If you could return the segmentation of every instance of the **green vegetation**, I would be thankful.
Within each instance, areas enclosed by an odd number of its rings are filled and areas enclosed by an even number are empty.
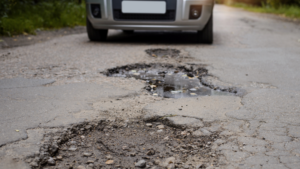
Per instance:
[[[242,8],[249,11],[263,13],[270,13],[279,15],[291,18],[300,18],[300,0],[217,0],[217,2],[226,4],[230,6],[241,8]]]
[[[237,8],[242,8],[249,11],[261,13],[269,13],[276,14],[287,17],[292,18],[296,18],[300,19],[300,7],[295,5],[289,5],[291,6],[285,5],[281,5],[277,7],[269,6],[270,5],[255,6],[249,5],[242,3],[234,3],[229,6],[239,7]]]
[[[66,27],[72,27],[78,25],[85,25],[86,12],[85,11],[85,4],[80,1],[76,0],[12,0],[0,0],[0,34],[8,36],[25,33],[23,32],[34,34],[36,29],[46,29]]]

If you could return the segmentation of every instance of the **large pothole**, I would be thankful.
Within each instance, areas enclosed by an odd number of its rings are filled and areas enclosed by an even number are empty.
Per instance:
[[[181,65],[176,66],[169,64],[153,63],[151,64],[137,64],[127,65],[110,69],[107,70],[106,75],[112,77],[122,77],[140,79],[146,81],[146,85],[145,89],[149,91],[152,95],[157,96],[168,98],[196,97],[200,95],[234,95],[236,92],[236,90],[231,88],[220,88],[212,86],[207,86],[201,83],[201,78],[208,75],[208,70],[201,66],[193,65],[188,67]]]
[[[182,129],[170,127],[161,123],[164,121],[147,123],[142,121],[128,122],[106,122],[104,121],[100,123],[79,125],[67,130],[47,136],[41,150],[39,157],[36,157],[31,163],[37,162],[40,164],[34,168],[62,169],[63,168],[90,169],[107,168],[185,168],[205,168],[209,166],[219,167],[218,161],[219,155],[211,150],[214,141],[219,138],[218,132],[201,131],[197,128]]]

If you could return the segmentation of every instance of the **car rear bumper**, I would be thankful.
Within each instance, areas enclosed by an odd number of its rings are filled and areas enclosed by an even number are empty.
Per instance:
[[[86,0],[87,5],[87,16],[89,20],[92,24],[95,29],[113,29],[136,30],[202,30],[208,21],[212,13],[214,5],[214,0],[173,0],[177,2],[176,3],[175,12],[176,12],[174,20],[154,20],[148,21],[142,19],[138,20],[119,20],[114,17],[114,8],[112,0]],[[197,19],[192,19],[194,20],[189,19],[190,9],[190,5],[201,5],[202,9],[201,16]],[[101,18],[97,18],[93,17],[90,5],[93,4],[100,4],[101,8]]]

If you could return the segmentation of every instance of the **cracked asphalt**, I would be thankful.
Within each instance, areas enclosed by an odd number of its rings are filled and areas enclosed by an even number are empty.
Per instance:
[[[107,42],[90,42],[85,33],[54,38],[48,41],[27,46],[1,49],[0,54],[0,169],[27,169],[33,167],[27,159],[39,156],[41,147],[45,141],[44,134],[70,130],[70,126],[99,120],[114,121],[118,120],[129,121],[141,120],[145,121],[154,120],[164,117],[175,116],[171,120],[173,126],[183,125],[187,128],[196,126],[207,131],[220,133],[220,138],[212,143],[211,149],[218,153],[218,166],[211,165],[206,168],[242,169],[246,168],[277,169],[298,169],[300,164],[300,25],[271,15],[250,13],[238,9],[217,5],[214,11],[214,30],[215,40],[213,45],[203,45],[195,43],[194,34],[190,32],[137,32],[131,35],[127,35],[118,30],[110,30]],[[130,78],[107,77],[100,73],[112,68],[136,63],[166,63],[176,65],[187,65],[191,63],[205,66],[210,75],[202,79],[207,84],[218,87],[236,87],[243,91],[241,95],[231,96],[202,96],[190,98],[170,99],[153,96],[144,89],[146,82]],[[181,57],[171,58],[151,57],[144,51],[151,48],[173,48],[181,51]],[[205,128],[203,123],[210,123]]]

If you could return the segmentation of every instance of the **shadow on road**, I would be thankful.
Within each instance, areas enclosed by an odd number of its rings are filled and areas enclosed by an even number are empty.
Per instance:
[[[206,45],[204,44],[200,44],[198,43],[197,34],[196,32],[192,32],[170,31],[135,31],[135,32],[131,34],[127,34],[120,31],[115,32],[109,33],[107,40],[104,42],[98,42],[101,43],[120,43],[149,44],[185,44],[190,45],[188,44],[193,44]]]

